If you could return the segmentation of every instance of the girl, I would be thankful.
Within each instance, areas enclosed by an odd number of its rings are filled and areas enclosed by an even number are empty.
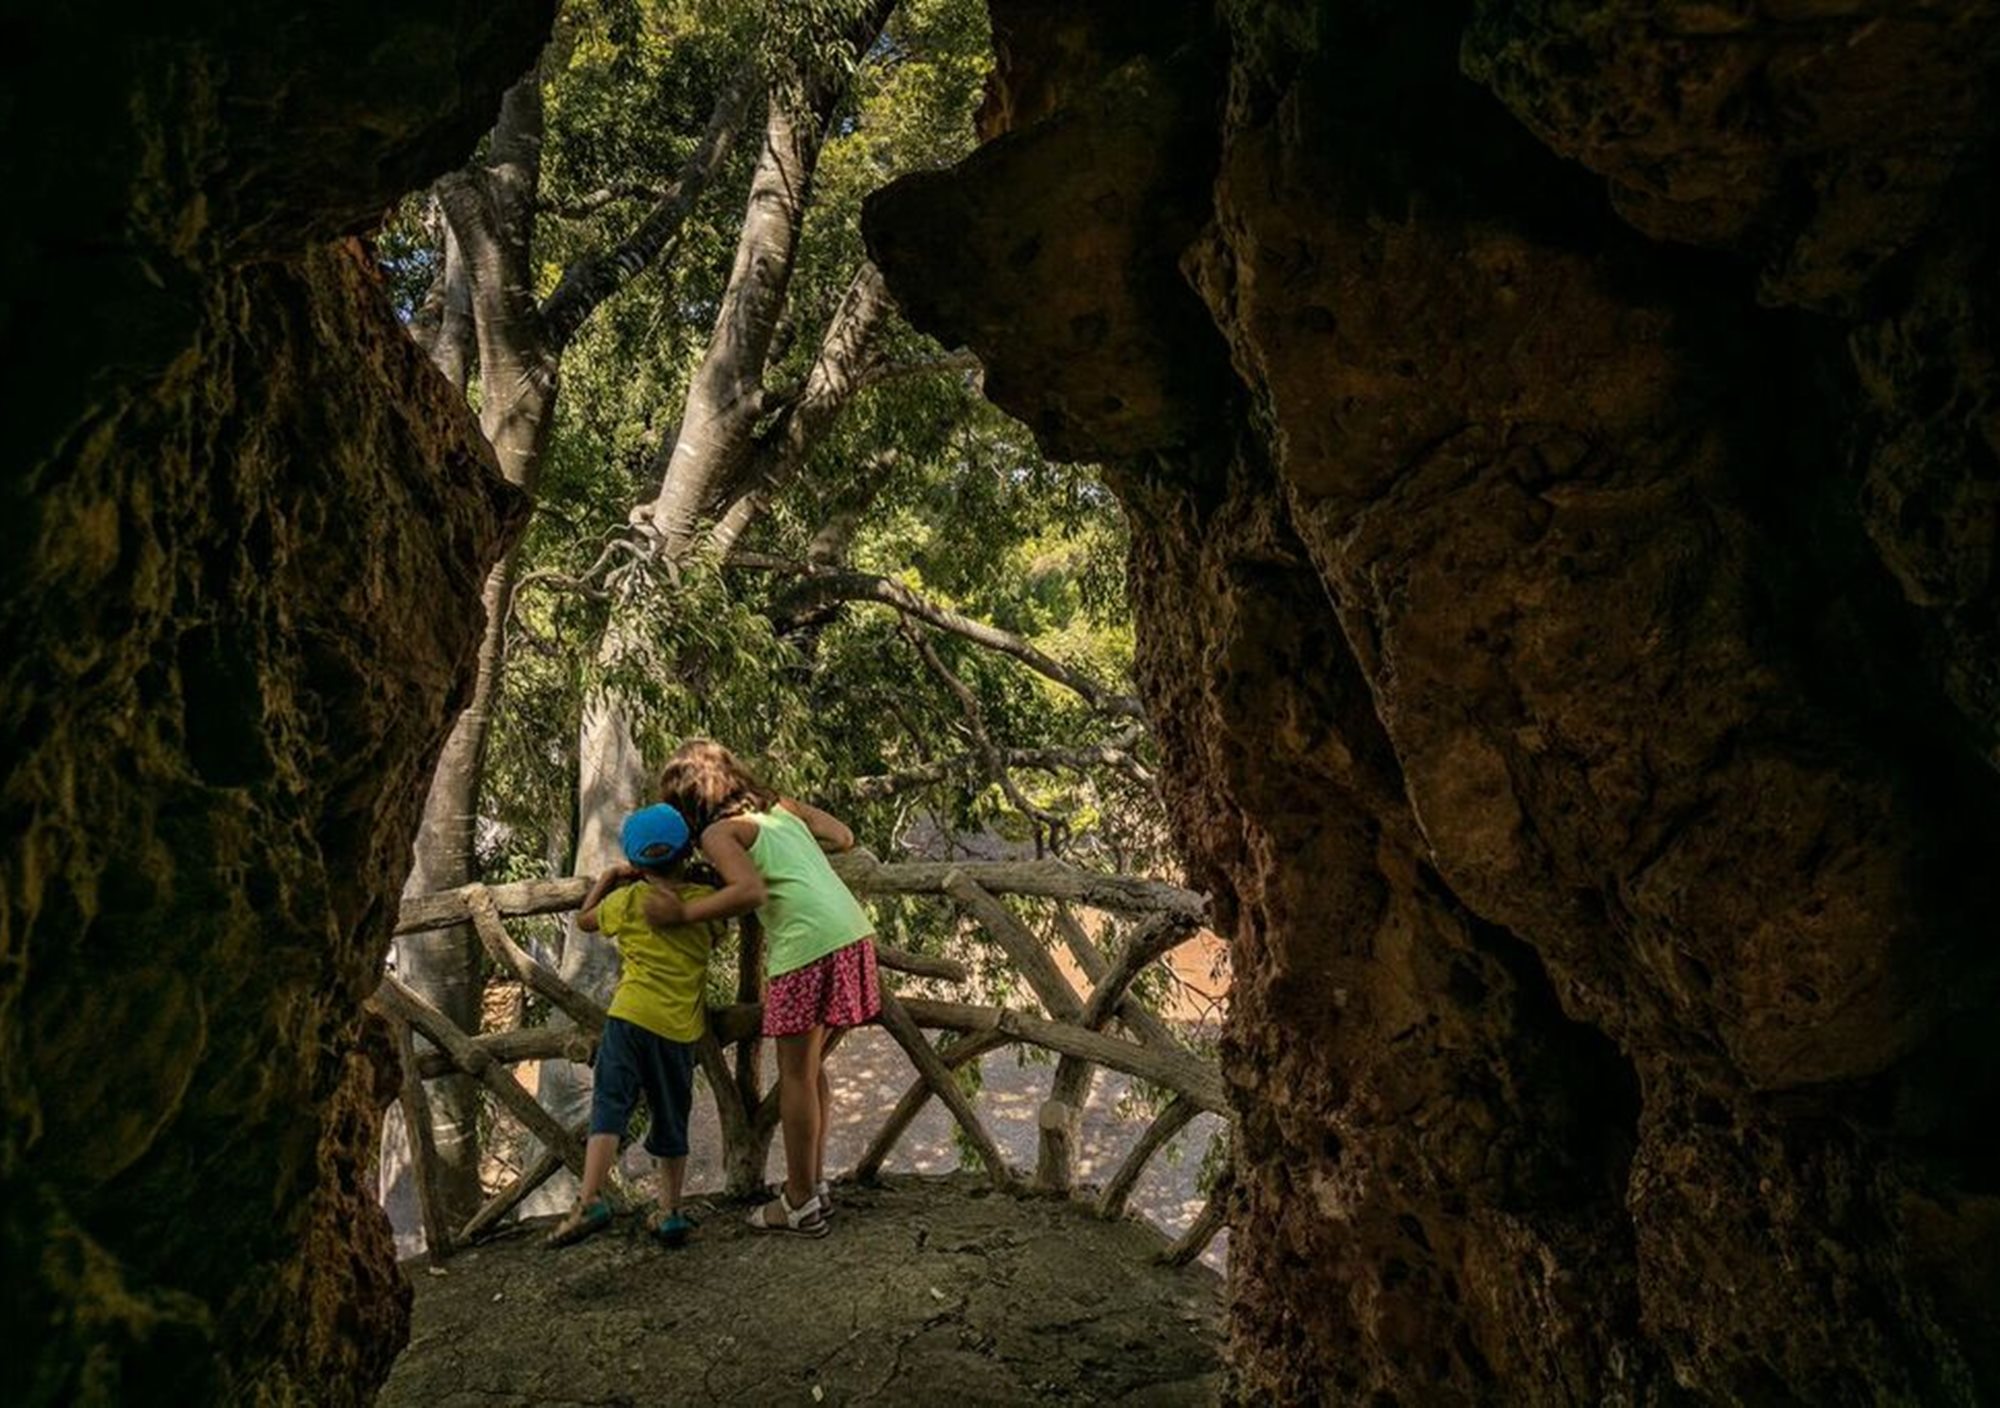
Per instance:
[[[683,745],[667,762],[660,783],[661,799],[686,816],[702,850],[724,883],[715,894],[681,903],[657,915],[658,922],[702,922],[761,910],[769,980],[761,1031],[776,1040],[779,1068],[779,1098],[787,1171],[779,1198],[750,1214],[753,1229],[824,1236],[829,1202],[823,1162],[831,1092],[821,1063],[827,1029],[865,1024],[880,1013],[872,921],[826,860],[825,851],[847,851],[855,844],[850,828],[816,807],[780,796],[760,783],[722,744],[699,738]]]

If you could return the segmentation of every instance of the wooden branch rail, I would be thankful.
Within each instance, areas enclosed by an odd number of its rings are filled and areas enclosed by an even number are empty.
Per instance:
[[[1162,1147],[1188,1124],[1199,1111],[1195,1102],[1185,1094],[1177,1096],[1154,1118],[1101,1193],[1096,1209],[1099,1215],[1108,1219],[1123,1217],[1129,1197],[1149,1161]]]
[[[1185,1094],[1201,1109],[1226,1115],[1229,1107],[1220,1074],[1190,1054],[1149,1049],[1130,1042],[1011,1009],[915,998],[904,998],[903,1004],[920,1025],[961,1032],[995,1032],[1063,1054],[1072,1054]]]
[[[1169,1025],[1129,991],[1138,975],[1198,929],[1206,907],[1201,897],[1159,881],[1091,872],[1057,861],[884,864],[859,850],[834,859],[835,867],[859,894],[933,894],[951,902],[1006,956],[1047,1014],[917,997],[883,987],[881,1025],[905,1052],[917,1074],[854,1168],[856,1177],[873,1179],[922,1107],[933,1097],[944,1102],[999,1189],[1017,1190],[1019,1180],[952,1073],[1000,1047],[1023,1042],[1061,1055],[1050,1099],[1043,1104],[1039,1187],[1068,1193],[1078,1119],[1095,1068],[1102,1065],[1176,1092],[1173,1101],[1153,1120],[1095,1203],[1100,1215],[1120,1216],[1145,1166],[1200,1110],[1228,1115],[1221,1074],[1184,1044]],[[507,932],[505,919],[575,910],[588,893],[588,879],[574,878],[475,886],[405,900],[395,932],[412,933],[469,922],[497,966],[550,1003],[566,1020],[535,1028],[471,1036],[393,976],[386,976],[370,1004],[392,1021],[404,1067],[402,1092],[425,1232],[435,1258],[493,1228],[561,1167],[581,1174],[585,1128],[566,1129],[528,1094],[507,1068],[527,1060],[589,1061],[607,1018],[604,1007],[532,957]],[[540,1150],[454,1233],[444,1222],[434,1182],[436,1151],[422,1082],[458,1072],[474,1076],[541,1144]],[[717,1105],[731,1192],[754,1192],[777,1121],[777,1091],[762,1092],[757,1059],[761,1049],[760,935],[746,933],[736,1003],[711,1009],[699,1059]],[[1001,897],[1055,900],[1058,930],[1091,985],[1080,995],[1042,939]],[[1115,959],[1107,958],[1069,911],[1072,904],[1139,916],[1141,921]],[[964,962],[877,946],[881,968],[952,982],[970,978]],[[1175,1264],[1197,1257],[1227,1219],[1224,1184],[1186,1235],[1160,1255]],[[958,1034],[940,1050],[925,1035],[926,1028]],[[1101,1030],[1115,1019],[1133,1040]]]
[[[994,893],[1055,900],[1121,913],[1179,912],[1199,921],[1207,911],[1201,895],[1153,879],[1103,874],[1055,860],[1007,862],[881,862],[864,849],[830,857],[834,868],[857,894],[945,894],[945,881],[956,874]],[[508,919],[577,909],[589,890],[590,876],[464,888],[408,898],[401,905],[395,933],[399,935],[452,927],[470,920],[466,891],[483,887],[492,898],[497,915]],[[967,977],[962,966],[940,959],[919,959],[931,967],[898,969],[962,982]],[[877,945],[882,966],[897,967],[890,957],[918,958]]]
[[[449,1055],[460,1069],[482,1081],[507,1109],[547,1146],[561,1152],[564,1164],[581,1177],[583,1162],[582,1142],[544,1110],[507,1069],[477,1048],[441,1011],[408,989],[395,976],[385,975],[371,1001],[386,1017],[408,1023]]]
[[[1174,1266],[1185,1265],[1199,1256],[1226,1224],[1233,1193],[1233,1181],[1226,1169],[1196,1219],[1176,1242],[1158,1256],[1159,1262]]]

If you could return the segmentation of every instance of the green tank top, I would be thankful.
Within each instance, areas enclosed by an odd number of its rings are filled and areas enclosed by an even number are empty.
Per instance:
[[[816,839],[802,820],[780,807],[767,812],[745,814],[758,828],[758,837],[748,853],[767,886],[767,898],[758,912],[765,932],[767,975],[773,978],[807,965],[875,931],[871,919],[828,862]]]

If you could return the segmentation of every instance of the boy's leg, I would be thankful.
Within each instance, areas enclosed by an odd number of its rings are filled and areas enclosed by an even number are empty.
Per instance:
[[[592,1133],[586,1143],[583,1180],[579,1194],[580,1203],[587,1205],[600,1196],[617,1153],[620,1136],[614,1133]]]
[[[687,1160],[687,1155],[657,1158],[660,1181],[658,1204],[661,1214],[670,1216],[679,1210],[684,1183]]]
[[[643,1065],[651,1126],[645,1147],[656,1158],[660,1179],[658,1202],[660,1213],[670,1215],[678,1211],[684,1182],[688,1148],[688,1124],[692,1106],[695,1057],[693,1044],[674,1041],[647,1033],[647,1055]]]
[[[634,1111],[642,1098],[646,1083],[637,1039],[647,1034],[617,1017],[606,1021],[593,1064],[593,1084],[589,1136],[586,1143],[584,1178],[578,1201],[585,1206],[601,1196]]]
[[[550,1236],[559,1245],[595,1230],[586,1215],[603,1196],[603,1190],[632,1111],[641,1097],[642,1081],[629,1025],[616,1018],[607,1021],[595,1059],[589,1136],[586,1142],[584,1176],[576,1205]]]

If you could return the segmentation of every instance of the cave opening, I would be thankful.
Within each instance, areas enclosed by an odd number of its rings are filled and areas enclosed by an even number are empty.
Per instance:
[[[506,889],[604,865],[665,734],[717,719],[841,776],[923,681],[963,748],[879,757],[868,807],[966,768],[1033,863],[1070,864],[1079,826],[1015,771],[1102,768],[1154,793],[1158,834],[1093,821],[1103,856],[1171,851],[1186,887],[1117,890],[1129,954],[1207,922],[1230,948],[1230,1012],[1211,1064],[1181,1060],[1126,1015],[1115,1048],[1077,1038],[1115,953],[1049,977],[1009,925],[1025,896],[961,855],[875,881],[972,914],[1029,976],[1045,1027],[911,995],[917,1015],[1042,1043],[1071,1079],[1108,1057],[1167,1090],[1144,1137],[1171,1141],[1197,1110],[1237,1131],[1197,1222],[1228,1228],[1227,1375],[1190,1357],[1174,1381],[1248,1402],[1982,1402],[2000,1383],[2000,1206],[1993,837],[2000,834],[2000,453],[1995,238],[2000,13],[1979,0],[1893,8],[1472,1],[1427,9],[1311,0],[785,6],[508,1],[477,13],[423,1],[322,14],[62,6],[18,19],[8,325],[28,359],[0,523],[8,844],[0,863],[0,1181],[12,1387],[24,1402],[369,1400],[406,1338],[411,1289],[373,1196],[379,1112],[430,1083],[447,1187],[437,1226],[473,1226],[494,1197],[475,1160],[487,1046],[459,1063],[364,1013],[395,929],[399,975],[516,963],[481,920],[568,913],[583,893]],[[562,819],[543,827],[436,783],[491,756]],[[522,954],[521,1003],[553,1003],[530,969],[603,989],[615,967],[580,942]],[[1038,1177],[1069,1182],[1070,1103],[1037,1108]],[[944,130],[924,71],[978,124],[905,165],[881,153]],[[548,1108],[586,1097],[552,1035],[506,1038],[546,1063]],[[775,691],[867,663],[873,680],[787,716]],[[436,1012],[482,1042],[479,983],[435,985]],[[1109,597],[1128,615],[1071,655],[1043,647]],[[972,1344],[979,1307],[924,1285],[945,1332]],[[889,441],[837,428],[854,398],[894,409]],[[647,131],[672,131],[638,181],[602,177]],[[835,238],[805,219],[806,176],[849,212]],[[742,55],[791,36],[811,55],[773,77]],[[596,147],[576,135],[623,102],[645,122]],[[746,1128],[763,1097],[747,1035],[735,1071]],[[677,240],[714,256],[680,283],[657,272]],[[868,570],[867,551],[897,532],[913,576]],[[794,314],[766,254],[803,249]],[[644,693],[672,614],[673,688]],[[495,696],[504,653],[547,666]],[[943,1218],[892,1196],[855,1217]],[[1114,543],[1122,580],[1069,567]],[[1076,550],[1051,503],[1104,538]],[[567,513],[602,541],[549,537]],[[817,487],[815,454],[852,471]]]

